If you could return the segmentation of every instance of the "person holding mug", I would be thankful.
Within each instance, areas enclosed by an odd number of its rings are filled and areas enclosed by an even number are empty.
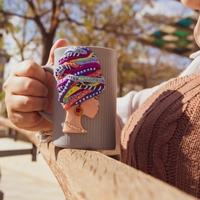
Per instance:
[[[52,114],[52,94],[51,89],[53,85],[54,77],[48,72],[43,70],[38,64],[31,60],[27,60],[20,63],[13,67],[9,76],[4,85],[4,89],[6,93],[6,97],[5,99],[7,108],[8,116],[13,123],[20,128],[32,131],[37,131],[41,130],[45,132],[48,132],[52,130],[52,123],[47,120],[35,111],[43,110],[47,113]],[[118,136],[120,138],[120,133],[123,128],[127,123],[131,123],[130,117],[140,106],[154,91],[158,91],[158,89],[163,87],[168,83],[162,83],[162,84],[153,88],[143,90],[139,92],[135,92],[133,91],[121,98],[117,99],[117,119],[119,127]],[[200,191],[198,191],[200,187],[198,184],[194,186],[189,176],[185,175],[187,176],[183,176],[176,181],[186,183],[187,187],[182,188],[175,182],[170,182],[170,178],[169,180],[161,179],[171,184],[180,188],[189,193],[195,196],[200,197]],[[66,47],[67,43],[65,39],[60,39],[52,47],[47,65],[51,67],[54,63],[54,49],[61,47]],[[200,10],[200,2],[197,0],[181,0],[183,4],[193,9]],[[200,45],[200,18],[194,30],[194,34],[197,44]],[[133,166],[127,158],[127,154],[133,155],[134,153],[132,149],[128,149],[131,152],[125,153],[122,151],[122,161],[129,165]],[[123,150],[126,146],[125,142],[121,141]],[[190,188],[197,188],[195,193]],[[126,134],[126,126],[123,134]],[[199,180],[199,173],[196,178]],[[195,162],[199,163],[199,159]],[[123,135],[124,139],[127,136]],[[200,152],[196,152],[199,154]]]

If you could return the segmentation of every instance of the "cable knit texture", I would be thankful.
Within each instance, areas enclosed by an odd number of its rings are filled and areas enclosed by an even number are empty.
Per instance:
[[[175,78],[151,95],[132,115],[122,131],[121,142],[121,160],[125,163],[166,182],[188,193],[197,197],[200,197],[200,72],[188,76]]]

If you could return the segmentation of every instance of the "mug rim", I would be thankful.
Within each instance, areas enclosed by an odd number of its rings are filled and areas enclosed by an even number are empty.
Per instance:
[[[85,47],[89,48],[104,49],[105,50],[117,52],[117,50],[111,48],[98,46],[90,46],[76,45],[69,45],[71,46],[60,47],[55,49],[54,52],[58,51],[59,50],[66,49],[72,47]]]

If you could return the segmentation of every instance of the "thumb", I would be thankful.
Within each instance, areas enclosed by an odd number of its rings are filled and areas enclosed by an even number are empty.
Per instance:
[[[49,57],[47,62],[46,65],[49,66],[53,66],[54,64],[54,50],[57,48],[63,47],[67,46],[68,43],[67,42],[65,39],[59,39],[52,47],[50,51]]]

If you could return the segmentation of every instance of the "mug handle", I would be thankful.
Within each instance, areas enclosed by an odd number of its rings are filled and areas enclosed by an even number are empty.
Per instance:
[[[46,119],[51,122],[53,122],[53,115],[51,114],[49,114],[45,112],[43,110],[41,111],[37,111],[38,113]],[[53,67],[51,66],[42,66],[42,68],[46,71],[51,72],[49,73],[53,74]]]

